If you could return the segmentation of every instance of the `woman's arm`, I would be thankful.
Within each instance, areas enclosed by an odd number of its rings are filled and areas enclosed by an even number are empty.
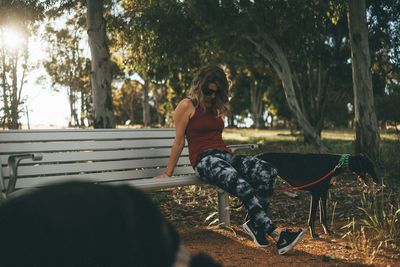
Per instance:
[[[170,155],[166,170],[160,175],[154,178],[163,178],[172,176],[176,165],[178,161],[185,144],[185,133],[189,120],[193,116],[195,109],[190,99],[185,99],[180,102],[175,110],[174,116],[175,128],[175,138],[172,146]]]

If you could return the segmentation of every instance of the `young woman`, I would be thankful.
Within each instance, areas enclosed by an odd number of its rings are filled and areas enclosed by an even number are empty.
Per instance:
[[[243,202],[250,220],[243,224],[243,228],[253,239],[258,246],[265,247],[269,245],[266,235],[272,237],[276,242],[279,254],[283,254],[290,250],[304,235],[303,231],[293,232],[286,230],[277,233],[276,227],[266,213],[267,201],[272,195],[277,172],[270,164],[254,157],[233,155],[232,151],[225,145],[222,139],[222,133],[224,126],[223,117],[228,109],[228,101],[229,82],[223,69],[218,66],[207,66],[200,69],[193,78],[188,97],[180,102],[175,111],[174,117],[176,133],[174,142],[171,151],[167,167],[164,173],[155,178],[172,177],[174,169],[184,147],[186,137],[188,144],[190,162],[198,176],[205,182],[216,186],[237,197]]]

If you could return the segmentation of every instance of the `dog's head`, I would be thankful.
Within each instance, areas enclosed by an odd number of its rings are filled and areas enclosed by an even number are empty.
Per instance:
[[[352,171],[357,174],[360,179],[366,184],[370,184],[370,179],[371,181],[371,178],[374,183],[379,184],[380,180],[375,171],[374,165],[372,162],[366,155],[362,154],[358,154],[349,158],[349,166],[351,170]]]
[[[126,186],[110,186],[76,182],[56,185],[40,189],[27,194],[16,197],[0,207],[0,249],[2,253],[1,266],[155,266],[200,266],[190,264],[190,256],[187,252],[186,261],[183,265],[177,263],[180,244],[179,236],[174,227],[166,221],[159,210],[149,197],[139,190]],[[21,252],[25,257],[20,257]],[[206,259],[212,262],[212,258]]]

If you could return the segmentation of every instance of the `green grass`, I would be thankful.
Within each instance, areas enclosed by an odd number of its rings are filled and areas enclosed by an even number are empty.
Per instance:
[[[318,152],[315,148],[304,144],[303,137],[299,132],[292,133],[288,130],[242,129],[225,129],[223,135],[224,139],[228,144],[239,143],[256,143],[266,150],[265,152],[272,151],[267,149],[271,147],[273,151],[302,152]],[[343,130],[326,130],[322,132],[322,139],[324,143],[328,148],[331,153],[354,153],[354,148],[355,132],[351,130],[345,129]],[[400,160],[400,156],[394,155],[395,150],[400,151],[400,137],[397,135],[384,132],[380,134],[381,140],[382,157],[385,159],[387,153],[391,157],[396,156]]]
[[[224,138],[239,141],[247,141],[251,138],[255,138],[266,139],[271,142],[276,141],[297,141],[302,140],[302,135],[298,132],[291,134],[290,130],[260,129],[236,129],[228,128],[224,130]],[[355,131],[347,129],[343,129],[339,130],[324,130],[322,133],[322,140],[333,140],[350,141],[354,141],[355,137]],[[382,140],[394,140],[392,141],[398,140],[399,137],[394,134],[383,132],[380,135]]]

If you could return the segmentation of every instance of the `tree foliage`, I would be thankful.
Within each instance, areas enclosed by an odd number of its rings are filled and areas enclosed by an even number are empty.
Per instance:
[[[1,99],[3,104],[0,108],[1,115],[1,124],[3,128],[18,129],[20,126],[20,117],[22,113],[24,102],[22,91],[26,82],[26,78],[28,74],[34,67],[29,60],[29,52],[28,47],[31,35],[36,31],[36,26],[35,22],[43,17],[43,6],[35,1],[17,1],[1,1],[0,16],[0,71]],[[13,43],[8,39],[12,37],[16,38]]]
[[[369,1],[369,26],[371,55],[372,67],[371,65],[374,93],[376,100],[376,105],[378,118],[381,122],[382,126],[386,124],[391,124],[395,125],[400,122],[399,113],[394,109],[400,105],[399,92],[400,68],[400,16],[397,15],[400,8],[400,0],[384,0],[382,1]]]
[[[91,109],[90,64],[89,59],[83,55],[86,38],[83,37],[86,21],[82,8],[76,7],[67,14],[60,19],[65,20],[61,27],[58,28],[54,27],[54,20],[50,20],[47,25],[45,32],[46,39],[49,45],[48,53],[49,57],[44,60],[43,64],[52,82],[52,88],[59,90],[67,89],[70,112],[70,119],[69,126],[85,126],[84,119],[88,119],[88,115]],[[78,119],[78,111],[80,111],[81,116]]]
[[[235,119],[245,118],[250,114],[254,121],[253,127],[262,127],[265,123],[263,116],[266,110],[276,119],[290,121],[290,124],[303,130],[306,141],[322,146],[319,136],[323,128],[352,125],[354,114],[351,68],[351,57],[347,17],[347,0],[332,1],[216,0],[168,0],[162,1],[123,0],[119,1],[105,1],[104,17],[107,24],[107,31],[112,59],[123,73],[118,78],[118,84],[123,84],[112,94],[118,122],[124,123],[129,119],[132,124],[170,125],[172,112],[177,102],[185,96],[194,73],[203,64],[222,64],[232,80],[231,108],[228,121],[233,127]],[[379,119],[382,123],[397,120],[388,110],[390,105],[396,105],[400,58],[399,17],[396,12],[400,7],[400,0],[383,0],[379,1],[367,1],[369,34],[373,88]],[[12,1],[19,5],[35,11],[33,17],[42,18],[44,14],[36,11],[50,10],[47,15],[62,16],[66,10],[72,11],[81,1],[48,1]],[[70,37],[58,40],[73,55],[72,46],[67,44]],[[66,70],[54,65],[65,62],[54,62],[53,79],[57,71],[66,74]],[[69,69],[77,68],[84,62],[75,61]],[[138,74],[141,78],[139,83],[131,81]],[[79,30],[83,32],[87,29],[79,22]],[[80,92],[86,85],[79,85],[76,92]],[[71,27],[65,35],[73,36]],[[80,20],[86,19],[86,13],[82,13]]]

